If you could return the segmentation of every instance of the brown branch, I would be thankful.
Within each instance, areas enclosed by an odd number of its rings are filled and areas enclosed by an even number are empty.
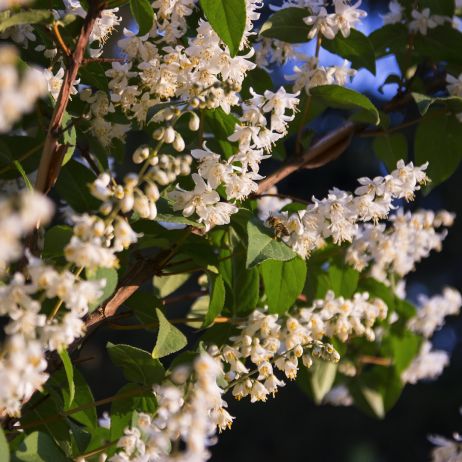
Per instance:
[[[120,62],[123,63],[127,62],[127,58],[117,58],[103,57],[100,57],[96,58],[84,58],[83,63],[86,64],[95,62],[104,63]]]
[[[65,150],[58,142],[59,134],[59,130],[68,104],[71,91],[73,84],[77,77],[80,66],[83,62],[85,50],[88,44],[90,34],[97,19],[103,7],[103,3],[93,1],[89,3],[89,10],[83,25],[74,51],[69,58],[70,64],[66,71],[56,105],[49,126],[39,166],[35,188],[42,193],[47,193],[54,184],[59,174],[60,169]]]
[[[348,147],[355,132],[362,129],[362,126],[349,121],[339,128],[329,133],[318,141],[307,151],[298,157],[294,158],[259,183],[259,187],[256,193],[257,196],[262,194],[291,174],[300,169],[305,168],[318,168],[337,158]]]

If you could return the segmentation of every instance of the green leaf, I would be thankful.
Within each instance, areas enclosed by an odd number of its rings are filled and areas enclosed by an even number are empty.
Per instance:
[[[449,25],[442,26],[429,30],[427,35],[419,35],[418,40],[413,41],[415,49],[421,56],[431,58],[437,62],[445,61],[449,62],[453,65],[462,65],[462,55],[459,50],[462,49],[462,33]]]
[[[246,263],[246,268],[251,268],[269,259],[281,261],[287,261],[293,259],[296,255],[286,244],[275,239],[270,230],[257,220],[250,220],[247,224],[248,241]]]
[[[153,24],[154,16],[154,12],[149,0],[130,0],[130,10],[137,23],[139,27],[138,35],[142,36],[148,33],[151,29]]]
[[[221,40],[228,46],[231,56],[235,56],[239,50],[246,24],[246,4],[245,0],[200,0],[200,5],[208,21]]]
[[[14,164],[16,168],[20,174],[25,184],[25,185],[29,191],[33,191],[34,188],[33,187],[24,169],[21,164],[18,160],[14,160]]]
[[[10,452],[8,442],[5,436],[3,429],[0,428],[0,460],[4,462],[10,462]]]
[[[159,330],[157,340],[154,348],[152,352],[152,358],[160,358],[169,355],[178,351],[185,347],[187,344],[187,339],[182,332],[169,322],[160,309],[156,308],[156,311],[159,323]]]
[[[66,225],[56,225],[46,231],[45,236],[44,242],[44,246],[42,256],[45,259],[60,257],[64,256],[64,248],[68,243],[73,235],[73,231],[71,227]]]
[[[342,34],[338,33],[333,40],[329,40],[323,39],[322,44],[323,48],[352,62],[352,67],[357,68],[364,67],[372,73],[376,74],[376,61],[374,48],[369,38],[356,29],[351,29],[349,36],[345,38]]]
[[[334,384],[337,371],[337,364],[319,360],[315,360],[310,370],[305,367],[301,367],[297,379],[297,383],[317,404],[321,403],[324,397],[330,390]]]
[[[220,274],[216,275],[212,273],[208,273],[209,285],[209,289],[210,299],[208,309],[203,322],[203,327],[207,327],[212,324],[215,319],[221,312],[224,306],[225,300],[225,288],[222,276]]]
[[[254,91],[262,95],[266,90],[273,88],[273,83],[271,77],[268,72],[261,68],[257,67],[248,72],[243,82],[241,92],[240,92],[243,99],[248,99],[252,97],[250,92],[250,88],[253,88]]]
[[[99,201],[91,195],[87,186],[94,181],[95,175],[82,164],[74,160],[70,160],[62,169],[55,187],[62,199],[66,202],[76,211],[82,213],[97,209],[99,205]]]
[[[423,94],[417,93],[412,93],[411,95],[416,103],[418,108],[421,115],[425,115],[431,106],[435,105],[438,106],[442,106],[452,111],[453,113],[458,114],[462,112],[462,98],[456,96],[444,97],[440,97],[434,98]]]
[[[21,462],[68,462],[68,460],[60,449],[48,434],[41,432],[35,432],[28,435],[23,441],[14,455],[14,461]]]
[[[265,261],[260,267],[260,269],[265,287],[265,292],[270,313],[279,314],[283,314],[293,305],[297,298],[301,293],[305,285],[307,269],[305,261],[299,257],[297,257],[289,261],[285,262],[270,260]]]
[[[306,9],[302,8],[290,7],[281,10],[271,15],[267,21],[262,26],[259,34],[265,37],[281,40],[290,43],[302,43],[308,41],[308,35],[311,29],[302,19],[310,15],[310,12]]]
[[[7,18],[0,21],[0,33],[4,31],[10,27],[22,25],[26,24],[49,23],[53,21],[54,16],[51,10],[40,10],[36,10],[24,11],[13,15]]]
[[[374,138],[373,145],[374,151],[378,158],[384,162],[390,172],[395,169],[397,162],[401,159],[407,159],[408,153],[408,143],[406,137],[400,133],[396,133],[390,134],[386,133],[382,136],[378,136]]]
[[[73,401],[75,396],[74,372],[74,369],[70,358],[68,353],[66,349],[62,349],[58,351],[58,352],[61,359],[63,363],[68,383],[69,389],[69,393],[67,399],[66,406],[69,407]]]
[[[122,368],[125,376],[127,380],[149,386],[155,383],[159,383],[164,378],[164,369],[162,365],[158,360],[153,358],[149,353],[141,349],[127,345],[121,344],[115,345],[109,342],[107,345],[107,350],[112,361],[116,365]]]
[[[406,48],[408,40],[408,30],[405,24],[390,24],[379,28],[371,33],[369,36],[371,42],[377,58],[379,58],[391,54],[400,52]]]
[[[376,125],[380,122],[380,117],[377,109],[367,97],[353,90],[335,85],[325,85],[312,88],[310,91],[312,95],[322,100],[330,107],[355,110],[359,110],[356,120]]]
[[[359,276],[359,272],[348,266],[339,266],[331,262],[327,271],[325,272],[317,270],[314,277],[308,277],[309,298],[313,298],[320,299],[324,298],[328,290],[332,290],[335,294],[338,297],[342,296],[346,298],[351,298],[356,291],[358,286]]]
[[[190,278],[191,274],[186,273],[182,273],[169,276],[155,276],[153,281],[154,287],[158,288],[158,294],[160,298],[164,298],[174,292],[179,288]]]
[[[216,142],[226,158],[231,157],[236,151],[237,147],[237,143],[231,143],[227,138],[234,133],[235,127],[239,121],[234,115],[225,113],[220,107],[215,109],[204,109],[205,125],[206,130],[212,132],[213,136],[213,140],[209,140]]]
[[[421,336],[408,331],[406,331],[401,335],[392,335],[384,339],[384,356],[388,356],[391,357],[394,366],[399,374],[406,370],[416,356],[419,354],[423,340]]]
[[[135,384],[126,384],[117,392],[116,397],[120,397],[122,399],[116,399],[112,402],[110,415],[111,419],[110,435],[111,441],[116,441],[122,436],[126,427],[130,426],[134,412],[145,412],[149,414],[154,414],[157,408],[157,403],[153,393],[147,390],[139,390],[139,386]]]
[[[69,146],[63,157],[62,165],[65,165],[72,157],[75,151],[76,143],[76,129],[74,124],[69,127],[68,126],[72,119],[72,117],[66,112],[64,113],[62,124],[62,128],[66,130],[62,137],[62,144]]]
[[[87,280],[105,280],[106,284],[103,289],[102,294],[98,300],[89,306],[89,310],[90,314],[93,311],[113,294],[117,286],[118,280],[118,275],[117,271],[113,268],[98,268],[93,271],[86,270],[86,274]]]
[[[415,161],[418,166],[429,161],[427,173],[432,181],[431,186],[434,187],[448,178],[454,173],[458,166],[462,157],[462,125],[454,115],[438,113],[432,110],[427,113],[422,119],[417,129],[415,137]]]

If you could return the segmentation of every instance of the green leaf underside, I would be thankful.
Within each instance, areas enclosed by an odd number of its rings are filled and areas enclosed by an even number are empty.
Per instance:
[[[167,319],[160,309],[156,308],[156,311],[159,323],[159,328],[158,337],[154,348],[152,352],[152,358],[159,358],[167,356],[180,350],[187,345],[187,340],[184,334],[167,320]]]

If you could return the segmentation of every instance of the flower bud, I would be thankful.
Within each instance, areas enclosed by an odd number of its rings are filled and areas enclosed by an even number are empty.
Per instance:
[[[126,213],[130,212],[133,208],[134,204],[134,195],[131,193],[127,193],[123,198],[120,203],[121,212]]]
[[[188,125],[188,126],[191,131],[195,131],[199,130],[200,126],[200,119],[197,115],[196,113],[192,112],[191,115]]]
[[[170,126],[166,128],[164,132],[163,141],[167,144],[172,144],[175,139],[176,131]]]
[[[137,148],[133,154],[132,158],[134,163],[136,164],[140,164],[146,160],[149,156],[150,152],[148,146],[142,146],[138,148]]]
[[[139,214],[141,218],[147,218],[149,217],[151,212],[150,209],[150,203],[147,197],[143,195],[139,194],[138,194],[135,199],[134,204],[134,210]]]
[[[160,195],[159,190],[156,184],[154,183],[149,182],[146,186],[144,190],[144,191],[146,195],[151,201],[155,202],[159,199]]]
[[[160,128],[159,128],[154,131],[152,136],[154,140],[160,141],[164,136],[164,128],[162,127]]]
[[[184,140],[181,135],[177,132],[175,136],[175,138],[172,145],[175,150],[179,152],[182,152],[185,148],[185,144]]]

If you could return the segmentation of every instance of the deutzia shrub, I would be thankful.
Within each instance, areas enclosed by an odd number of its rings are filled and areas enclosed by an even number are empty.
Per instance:
[[[418,209],[411,204],[454,173],[462,156],[462,80],[460,2],[392,0],[379,28],[367,36],[362,32],[368,12],[360,0],[284,0],[276,3],[259,0],[0,0],[0,310],[2,334],[0,338],[0,461],[207,461],[220,434],[230,429],[235,419],[227,408],[231,399],[264,402],[276,397],[279,389],[294,380],[316,404],[352,405],[381,418],[395,405],[405,385],[438,378],[450,361],[450,354],[433,346],[432,338],[450,316],[459,315],[462,297],[454,287],[441,287],[441,295],[407,293],[406,279],[423,259],[440,250],[456,216],[448,211]],[[381,176],[359,177],[351,192],[334,186],[309,200],[278,192],[278,184],[295,172],[320,168],[334,160],[361,137],[365,158],[380,161]],[[127,343],[107,343],[106,351],[115,368],[120,368],[127,383],[114,395],[96,400],[80,369],[87,338],[98,335],[101,327],[126,332]],[[395,56],[398,73],[375,77],[375,87],[383,93],[385,85],[397,85],[382,102],[351,89],[358,72],[376,75],[378,59]],[[438,438],[433,460],[454,462],[460,455],[460,443]],[[137,347],[136,330],[144,330],[153,338],[151,352]],[[181,318],[169,308],[182,301]],[[99,412],[102,405],[110,406],[109,414]],[[328,51],[339,60],[326,59]]]

